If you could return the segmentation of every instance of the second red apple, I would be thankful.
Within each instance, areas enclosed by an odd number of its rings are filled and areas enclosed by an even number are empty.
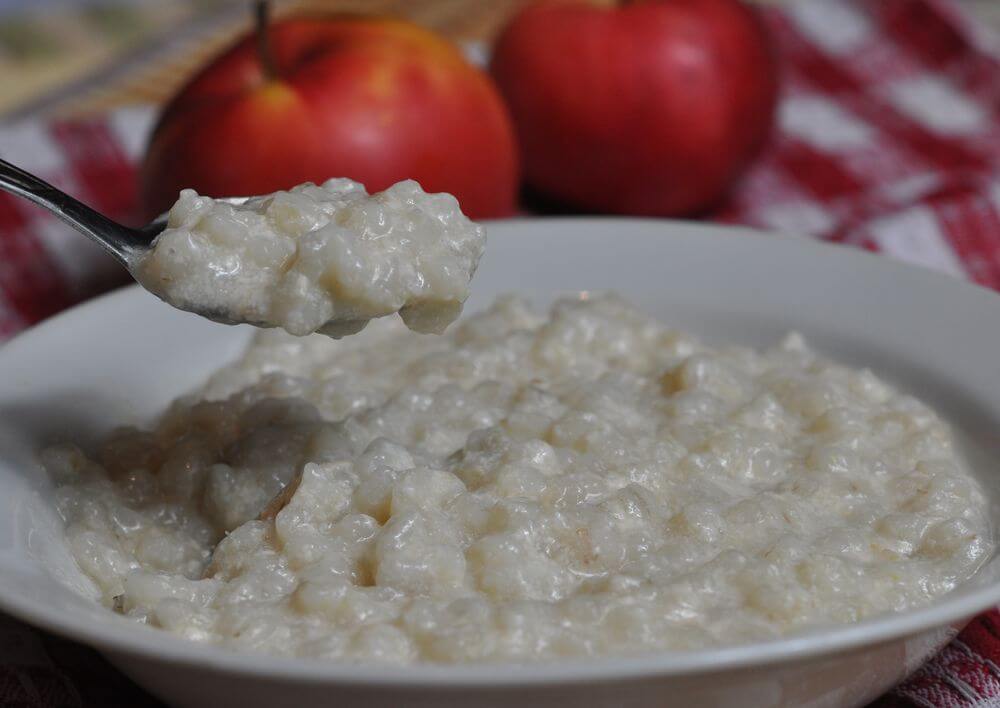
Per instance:
[[[720,199],[761,150],[772,124],[777,94],[777,70],[767,35],[756,13],[736,0],[644,0],[606,9],[573,0],[551,0],[527,7],[505,28],[496,45],[491,68],[511,111],[521,145],[523,167],[528,184],[544,194],[586,210],[643,215],[680,215],[706,209]]]

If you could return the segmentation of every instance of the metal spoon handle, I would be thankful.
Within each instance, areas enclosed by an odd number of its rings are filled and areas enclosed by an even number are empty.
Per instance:
[[[25,198],[43,207],[81,233],[95,241],[127,268],[130,264],[130,256],[148,247],[148,239],[140,232],[113,221],[72,197],[35,176],[0,158],[0,189]]]

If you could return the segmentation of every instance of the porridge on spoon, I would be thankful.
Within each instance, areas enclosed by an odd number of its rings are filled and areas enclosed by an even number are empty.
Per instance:
[[[151,251],[141,256],[133,270],[139,283],[172,305],[228,322],[249,322],[261,326],[280,327],[293,334],[304,335],[317,331],[337,337],[357,332],[373,319],[397,312],[414,331],[439,333],[459,315],[485,244],[484,229],[464,216],[451,194],[426,194],[414,180],[401,182],[380,193],[369,196],[362,185],[347,179],[331,179],[321,185],[303,184],[292,189],[250,199],[239,205],[184,191],[169,213],[167,227],[155,240]]]

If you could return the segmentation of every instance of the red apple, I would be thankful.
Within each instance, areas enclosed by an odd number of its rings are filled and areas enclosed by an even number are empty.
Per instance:
[[[503,102],[489,76],[467,62],[455,47],[432,33],[409,23],[388,19],[341,15],[328,17],[301,17],[260,24],[257,35],[245,36],[196,75],[166,107],[152,135],[141,171],[141,195],[147,216],[166,210],[185,186],[210,196],[260,195],[307,181],[321,182],[331,177],[347,177],[364,183],[370,191],[381,190],[402,179],[414,178],[428,191],[447,191],[457,196],[465,213],[473,217],[503,216],[514,209],[518,179],[517,150],[512,127]]]
[[[496,44],[491,69],[511,111],[519,137],[526,181],[540,193],[588,210],[644,215],[679,215],[703,210],[720,199],[761,150],[772,124],[777,94],[776,62],[764,29],[755,12],[736,0],[642,0],[613,7],[599,7],[573,0],[552,0],[528,6],[505,28]]]

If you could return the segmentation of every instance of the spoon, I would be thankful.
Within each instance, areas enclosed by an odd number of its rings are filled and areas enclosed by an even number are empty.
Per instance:
[[[0,189],[29,200],[44,208],[99,245],[127,269],[135,279],[133,268],[141,257],[151,249],[154,240],[167,226],[167,213],[162,214],[148,224],[139,228],[130,228],[112,220],[37,177],[0,158]],[[209,311],[197,311],[195,313],[213,320],[229,324],[236,323],[224,313]],[[236,205],[245,203],[249,197],[236,197],[218,200]],[[259,326],[263,323],[251,323]]]
[[[0,158],[0,189],[27,199],[44,208],[95,242],[130,271],[135,260],[149,250],[155,237],[165,229],[167,222],[167,213],[162,214],[148,224],[139,228],[127,227],[112,220],[39,178]],[[246,196],[218,200],[238,205],[248,201]]]

